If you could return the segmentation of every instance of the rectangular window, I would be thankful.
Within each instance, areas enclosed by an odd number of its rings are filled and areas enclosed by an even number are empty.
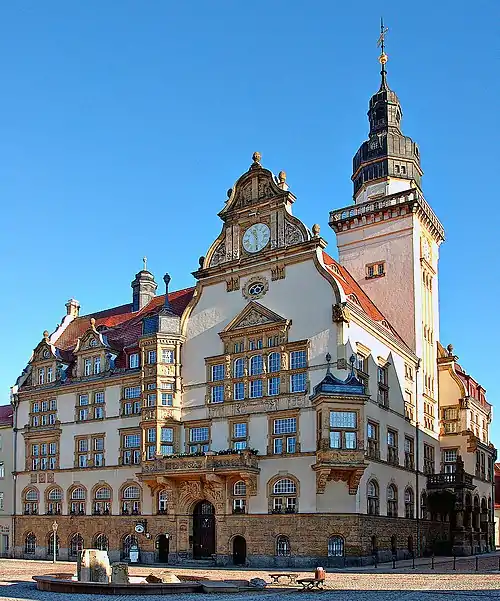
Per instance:
[[[174,453],[174,449],[173,445],[169,444],[161,444],[160,447],[160,453],[162,456],[171,455]]]
[[[446,463],[456,462],[457,460],[457,454],[458,454],[456,449],[453,449],[449,450],[444,450],[443,453],[443,461]]]
[[[170,364],[174,363],[174,351],[169,349],[162,349],[162,363],[165,363]]]
[[[87,394],[83,395],[79,395],[79,405],[81,406],[85,406],[89,404],[89,398]]]
[[[307,365],[306,351],[294,351],[290,353],[290,368],[293,369],[305,368]]]
[[[263,384],[262,380],[251,380],[250,383],[250,398],[259,398],[263,396]]]
[[[88,450],[88,439],[80,439],[78,442],[78,452],[87,452]]]
[[[34,413],[38,413],[40,410],[40,406],[38,402],[34,402],[36,403],[33,403],[33,407],[32,412]]]
[[[392,430],[388,429],[387,434],[387,462],[395,465],[399,465],[398,448],[398,437],[397,432]]]
[[[293,374],[290,379],[290,388],[291,392],[304,392],[306,389],[306,373],[302,372],[301,373]]]
[[[53,380],[53,369],[52,367],[48,367],[47,370],[47,383],[51,383]]]
[[[293,418],[282,418],[273,420],[273,454],[292,453],[296,453],[296,437],[295,435],[297,427],[297,420],[294,416]]]
[[[165,390],[173,390],[174,388],[174,387],[173,383],[167,382],[162,381],[160,384],[160,389]]]
[[[124,438],[124,447],[127,448],[135,448],[140,447],[140,435],[138,434],[131,434],[129,435],[125,435]]]
[[[3,479],[5,476],[5,470],[4,463],[2,462],[0,462],[0,479]]]
[[[146,406],[149,407],[154,407],[156,404],[156,397],[157,399],[156,393],[151,393],[147,395],[146,402]]]
[[[101,361],[100,357],[95,357],[93,361],[93,372],[95,376],[101,372]]]
[[[84,408],[86,409],[80,409],[79,412],[79,421],[84,421],[88,420],[88,409]]]
[[[103,404],[104,402],[104,392],[96,392],[94,396],[94,403],[97,404]]]
[[[296,419],[294,416],[293,418],[289,418],[275,419],[273,423],[273,434],[277,434],[296,433]]]
[[[379,431],[378,424],[369,421],[367,424],[367,453],[370,458],[375,459],[380,459],[379,436]]]
[[[146,432],[147,432],[147,442],[153,443],[156,442],[156,429],[154,428],[148,428]]]
[[[242,382],[238,382],[234,384],[234,399],[236,400],[240,400],[244,399],[244,383]]]
[[[126,399],[139,398],[141,395],[141,387],[139,386],[135,386],[133,387],[126,387],[124,390],[124,398]]]
[[[357,447],[357,412],[341,411],[330,411],[330,448],[355,450]]]
[[[414,441],[412,437],[405,436],[404,444],[405,454],[405,465],[406,469],[412,470],[415,468],[414,457]]]
[[[211,380],[213,381],[217,381],[224,380],[224,376],[225,370],[224,364],[216,364],[218,365],[213,365],[211,368]]]
[[[41,422],[42,426],[44,426],[48,424],[48,416],[49,415],[45,414],[41,416]]]
[[[96,451],[103,451],[104,449],[104,438],[94,438],[93,447],[95,452]]]
[[[152,445],[146,447],[146,454],[147,460],[151,460],[155,458],[156,452],[156,446],[152,446]]]
[[[389,407],[389,398],[388,375],[388,371],[387,367],[381,367],[379,366],[377,370],[378,390],[377,399],[379,404],[383,405],[385,407]]]
[[[234,345],[234,353],[242,353],[244,350],[244,343],[242,342],[235,342]]]
[[[84,375],[87,376],[91,375],[92,371],[92,362],[90,358],[88,358],[84,360]]]
[[[152,382],[154,383],[148,383],[147,386],[147,390],[155,390],[156,388],[156,383]]]
[[[151,364],[155,364],[156,362],[157,357],[156,354],[156,350],[150,350],[148,353],[148,363]]]
[[[44,384],[45,382],[45,368],[40,368],[38,372],[38,383],[40,384]]]
[[[161,402],[162,406],[172,406],[173,404],[173,394],[171,393],[167,393],[163,392],[162,394],[161,392]]]
[[[104,457],[103,453],[94,453],[93,458],[93,463],[94,467],[103,467],[104,465]]]
[[[79,455],[78,460],[78,467],[81,468],[87,467],[87,455]]]
[[[190,442],[203,442],[208,441],[209,437],[209,427],[198,427],[190,429],[190,434],[189,438]]]
[[[247,434],[247,424],[244,422],[240,423],[237,423],[233,424],[233,437],[236,438],[246,438]]]
[[[41,411],[44,412],[48,411],[48,401],[42,401],[41,406]]]
[[[273,377],[268,380],[268,395],[271,396],[279,395],[280,391],[280,377]]]
[[[446,420],[454,420],[458,419],[458,412],[457,408],[447,408],[443,410],[443,418]]]
[[[161,429],[161,436],[160,440],[162,443],[167,442],[173,443],[174,437],[173,439],[174,433],[173,428],[163,427]]]
[[[104,408],[100,406],[96,406],[94,409],[94,419],[104,419],[105,415],[104,414]]]
[[[55,443],[49,443],[49,455],[56,455],[57,453],[57,444]]]
[[[139,367],[139,353],[131,353],[129,357],[129,368],[131,369],[135,369]]]
[[[212,386],[211,389],[211,402],[214,403],[219,403],[224,401],[224,386],[222,385],[218,385],[216,386]]]

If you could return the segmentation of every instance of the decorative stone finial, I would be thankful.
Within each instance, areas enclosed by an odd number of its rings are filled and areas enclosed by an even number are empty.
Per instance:
[[[285,171],[283,171],[283,170],[279,172],[278,177],[279,182],[282,183],[286,182],[287,175]]]
[[[44,330],[43,335],[44,340],[47,342],[48,342],[49,336],[49,332],[46,330]]]
[[[256,151],[257,152],[254,152],[252,157],[254,164],[260,164],[262,156],[260,152]]]
[[[169,295],[169,289],[168,291],[170,280],[171,282],[171,276],[167,273],[166,272],[163,278],[165,285],[166,289],[165,292],[165,297],[164,306],[168,308],[170,308]]]
[[[355,374],[354,373],[354,368],[356,360],[356,357],[353,353],[350,357],[349,361],[351,365],[351,375]]]
[[[145,255],[143,258],[143,271],[147,271],[147,258]]]
[[[327,373],[330,373],[331,363],[331,358],[332,358],[330,353],[328,351],[325,358],[326,359],[327,365]]]
[[[452,344],[448,344],[447,348],[448,354],[449,357],[453,356],[453,351],[454,349]]]
[[[95,329],[95,325],[96,321],[95,318],[92,317],[90,320],[90,322],[92,329]]]
[[[320,231],[320,225],[318,224],[314,224],[312,227],[312,232],[314,237],[317,238],[319,237]]]
[[[202,269],[205,261],[205,256],[200,256],[199,259],[199,268]]]
[[[230,198],[233,191],[232,188],[229,188],[227,191],[227,198]]]

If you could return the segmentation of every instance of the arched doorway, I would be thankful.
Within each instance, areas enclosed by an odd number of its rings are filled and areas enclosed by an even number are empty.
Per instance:
[[[159,563],[168,563],[169,549],[169,536],[165,534],[161,534],[157,537],[156,546],[157,546],[158,560]]]
[[[211,557],[215,552],[215,513],[214,506],[208,501],[204,500],[196,504],[193,513],[193,559],[203,559]]]
[[[246,541],[244,537],[238,535],[233,538],[233,565],[244,565],[246,562]]]

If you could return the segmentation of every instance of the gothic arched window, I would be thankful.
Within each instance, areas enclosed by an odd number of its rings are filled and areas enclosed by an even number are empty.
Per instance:
[[[290,542],[288,537],[283,535],[279,535],[276,540],[276,555],[282,557],[288,557],[291,555]]]

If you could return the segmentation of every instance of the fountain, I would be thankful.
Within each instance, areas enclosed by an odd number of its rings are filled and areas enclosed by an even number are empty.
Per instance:
[[[237,592],[245,589],[248,583],[240,581],[210,581],[204,578],[196,577],[194,581],[184,580],[171,572],[165,572],[156,577],[151,573],[146,576],[129,576],[129,564],[125,562],[117,562],[110,564],[107,551],[103,551],[95,549],[84,549],[79,554],[77,564],[77,574],[72,577],[67,574],[51,574],[33,577],[37,584],[37,589],[56,593],[75,594],[87,593],[94,594],[123,595],[165,594],[170,593]]]

